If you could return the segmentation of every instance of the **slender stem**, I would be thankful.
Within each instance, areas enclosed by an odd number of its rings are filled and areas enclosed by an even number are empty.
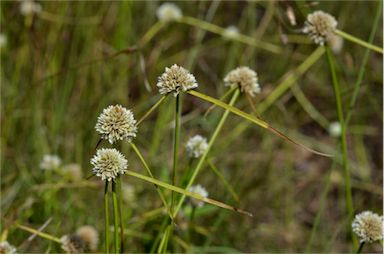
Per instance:
[[[356,250],[356,254],[362,253],[361,252],[363,247],[365,243],[364,240],[362,243],[361,241],[357,251]]]
[[[341,138],[342,162],[343,169],[344,173],[345,185],[345,194],[347,213],[347,222],[348,232],[351,233],[350,228],[350,224],[352,220],[353,214],[354,213],[353,208],[352,192],[350,180],[350,171],[348,157],[346,134],[346,129],[345,125],[344,118],[342,103],[340,89],[335,67],[332,54],[330,48],[326,46],[326,53],[332,77],[334,93],[336,101],[337,107],[338,119],[342,128]],[[353,233],[352,235],[352,239],[355,239]]]
[[[138,156],[143,165],[146,170],[148,174],[151,178],[154,178],[152,173],[149,167],[141,153],[137,147],[134,143],[130,143],[133,149]],[[164,196],[164,195],[160,189],[159,189],[158,185],[154,184],[155,187],[159,195],[159,196],[163,203],[165,207],[170,218],[171,219],[172,219],[172,215],[169,208]]]
[[[240,42],[251,46],[260,48],[269,51],[273,53],[281,53],[282,49],[279,47],[273,44],[258,40],[255,38],[245,35],[238,33],[236,35],[229,37],[228,38],[232,40]],[[225,28],[220,27],[208,22],[193,17],[185,16],[178,20],[181,24],[182,23],[200,28],[213,33],[218,34],[225,37],[227,32]]]
[[[141,39],[139,43],[140,47],[142,47],[147,43],[161,30],[164,25],[164,22],[161,22],[159,21],[157,22],[149,28],[145,34]]]
[[[167,96],[162,96],[146,113],[138,120],[137,125],[141,125],[139,124],[144,120],[163,102],[166,97]]]
[[[180,105],[180,95],[179,93],[176,97],[175,104],[175,122],[174,137],[173,156],[173,161],[172,180],[172,185],[176,186],[176,173],[178,161],[179,138],[180,132]],[[174,200],[174,192],[172,192],[171,203],[171,213],[173,212]]]
[[[352,115],[353,109],[356,103],[357,99],[360,89],[362,81],[363,80],[370,53],[370,49],[366,49],[363,58],[359,71],[358,75],[354,88],[353,94],[349,104],[348,111],[346,115],[345,122],[346,125],[348,125]],[[378,5],[375,17],[368,40],[369,44],[370,42],[371,44],[374,39],[381,16],[382,17],[381,13],[382,9],[382,1],[378,1]]]
[[[121,253],[124,253],[124,230],[122,212],[122,189],[121,178],[119,175],[117,178],[117,189],[118,207],[118,213],[120,220],[119,219],[120,225],[120,247]]]
[[[112,185],[112,195],[113,203],[114,221],[114,239],[115,253],[120,253],[119,236],[119,221],[118,206],[116,190],[116,184],[113,180]]]
[[[192,229],[194,224],[194,220],[196,208],[195,206],[192,206],[192,211],[191,211],[189,223],[188,228],[188,234],[189,242],[191,242],[192,238],[192,234],[193,230]]]
[[[105,253],[109,253],[109,213],[108,202],[109,204],[108,195],[108,186],[109,182],[107,180],[105,183],[104,199],[105,217]]]
[[[226,110],[222,116],[216,128],[209,141],[208,146],[205,152],[204,153],[200,158],[197,165],[194,170],[192,175],[185,189],[189,189],[192,185],[194,181],[202,167],[204,163],[208,153],[210,150],[218,135],[223,126],[224,123],[228,116],[230,111]],[[174,219],[175,218],[184,201],[186,196],[182,195],[173,214]],[[240,93],[239,89],[237,89],[234,94],[233,94],[229,104],[231,106],[233,106],[238,97]]]
[[[59,243],[61,243],[61,241],[60,239],[56,237],[40,231],[32,228],[30,228],[26,226],[21,225],[17,223],[16,222],[16,226],[21,229],[29,232],[35,235],[37,235],[43,238]]]
[[[383,54],[383,49],[377,46],[364,41],[351,35],[340,30],[336,30],[335,33],[340,36],[347,40],[348,40],[357,44],[375,51],[380,53]]]

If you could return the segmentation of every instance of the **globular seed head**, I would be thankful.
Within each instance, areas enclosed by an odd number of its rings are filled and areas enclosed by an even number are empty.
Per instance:
[[[356,215],[355,218],[352,223],[352,229],[355,234],[359,237],[360,241],[361,242],[365,242],[370,243],[375,241],[382,240],[384,235],[383,220],[383,216],[379,216],[379,215],[370,211],[365,211],[361,213]]]
[[[76,235],[80,237],[80,238],[83,242],[87,250],[88,249],[90,251],[96,251],[98,246],[99,240],[99,235],[97,231],[94,227],[89,225],[85,225],[77,229],[76,234]]]
[[[189,157],[194,158],[198,158],[204,154],[208,147],[207,139],[206,138],[199,135],[195,135],[188,140],[186,144],[186,150]]]
[[[136,121],[132,112],[124,107],[120,105],[111,105],[103,110],[103,111],[98,118],[95,128],[98,133],[101,134],[101,138],[108,140],[112,144],[119,140],[123,140],[124,139],[130,142],[136,137],[137,129]]]
[[[177,20],[181,18],[182,16],[182,12],[180,8],[176,5],[172,3],[163,3],[163,4],[159,6],[156,12],[156,14],[159,20],[165,22],[169,22]]]
[[[45,154],[47,155],[44,155],[42,160],[40,164],[40,168],[44,170],[53,170],[59,168],[61,165],[61,160],[59,156],[55,155]]]
[[[129,162],[125,158],[123,154],[121,154],[117,149],[111,149],[103,148],[97,150],[96,155],[91,159],[91,163],[93,166],[92,170],[95,175],[101,177],[102,180],[106,180],[110,181],[116,179],[114,178],[120,174],[124,174],[127,168]]]
[[[11,245],[8,241],[1,241],[0,244],[0,254],[16,254],[17,252],[15,247]]]
[[[175,97],[180,92],[184,92],[198,87],[195,77],[189,71],[175,64],[170,67],[165,67],[165,71],[162,75],[158,77],[157,87],[159,88],[159,94],[166,94],[173,93]]]
[[[208,197],[208,193],[206,189],[199,184],[191,186],[188,190],[193,193],[195,193],[201,196],[206,198]],[[203,201],[192,198],[191,197],[190,201],[193,206],[197,207],[201,207],[205,204],[204,203]]]
[[[248,67],[244,66],[235,69],[229,72],[224,79],[224,84],[225,86],[234,87],[238,87],[242,90],[241,91],[246,93],[252,97],[253,97],[257,94],[260,93],[260,86],[258,82],[258,78],[257,73]]]
[[[322,45],[333,35],[336,29],[337,23],[336,19],[331,15],[322,11],[316,11],[308,15],[304,28],[301,30],[305,33],[308,34],[311,39],[317,44]]]

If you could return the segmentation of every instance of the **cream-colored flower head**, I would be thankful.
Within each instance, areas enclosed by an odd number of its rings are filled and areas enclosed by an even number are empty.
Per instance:
[[[258,80],[257,73],[248,67],[242,66],[244,67],[239,67],[229,72],[224,79],[224,85],[227,86],[234,87],[238,87],[240,88],[242,92],[244,92],[253,97],[258,93],[260,93],[260,86],[258,82]]]
[[[10,242],[7,241],[4,241],[0,242],[0,253],[3,254],[16,254],[17,252],[15,247],[8,243]]]
[[[233,25],[226,27],[224,34],[223,32],[223,35],[224,37],[230,39],[234,38],[235,37],[239,34],[239,31],[237,27]]]
[[[98,118],[95,128],[98,133],[101,134],[101,138],[108,140],[112,144],[117,141],[125,139],[130,143],[135,136],[136,138],[137,128],[136,121],[132,112],[124,107],[120,105],[111,105],[103,110],[103,111]]]
[[[342,129],[340,123],[338,122],[333,122],[329,125],[328,129],[330,136],[335,137],[339,137],[341,134]]]
[[[30,16],[31,15],[40,13],[42,10],[42,9],[41,5],[31,0],[23,0],[21,3],[20,7],[20,11],[22,15],[26,16]]]
[[[122,154],[118,150],[114,149],[110,149],[102,148],[103,149],[98,149],[96,155],[91,159],[91,163],[93,167],[92,171],[103,180],[107,180],[110,181],[120,174],[124,174],[128,166],[128,162]]]
[[[305,25],[302,31],[307,34],[308,34],[311,39],[317,44],[322,45],[333,35],[336,29],[337,23],[336,19],[331,15],[322,11],[316,11],[308,15],[305,24]]]
[[[43,159],[40,164],[40,168],[44,170],[51,170],[59,168],[61,164],[61,159],[56,155],[44,155]]]
[[[5,34],[1,33],[0,34],[0,49],[4,48],[7,44],[7,38]]]
[[[208,197],[208,193],[205,188],[198,184],[192,186],[188,189],[190,192],[195,193],[201,196],[206,198]],[[204,202],[193,198],[191,198],[191,204],[196,207],[202,207],[204,204]]]
[[[164,73],[160,76],[158,78],[157,86],[159,89],[160,94],[164,94],[173,93],[175,97],[180,91],[184,92],[198,87],[195,77],[189,71],[175,64],[170,67],[166,67]]]
[[[204,154],[208,147],[207,139],[199,135],[196,135],[191,138],[190,138],[186,144],[186,149],[188,156],[194,158],[198,158]]]
[[[74,254],[77,253],[83,253],[88,251],[86,248],[85,244],[79,236],[75,234],[71,234],[69,235],[65,235],[60,238],[61,244],[61,248],[68,253]]]
[[[85,225],[77,229],[76,234],[76,235],[80,237],[84,244],[86,249],[90,251],[96,251],[98,246],[99,240],[99,235],[97,231],[94,227],[89,225]]]
[[[383,216],[379,216],[379,215],[370,211],[365,211],[361,213],[356,215],[355,218],[352,223],[352,229],[355,234],[359,237],[361,243],[362,242],[366,242],[370,243],[375,241],[382,240],[384,237]]]
[[[67,164],[62,167],[62,169],[63,173],[67,175],[73,180],[78,180],[82,179],[82,172],[81,167],[80,165],[75,163],[70,163],[72,164]]]
[[[156,12],[156,14],[159,20],[165,22],[169,22],[177,20],[181,18],[182,16],[182,12],[180,8],[176,5],[172,3],[164,3],[160,6],[159,6]]]
[[[332,51],[336,54],[340,53],[341,52],[343,47],[344,41],[342,37],[334,34],[331,34],[328,39],[328,43]]]

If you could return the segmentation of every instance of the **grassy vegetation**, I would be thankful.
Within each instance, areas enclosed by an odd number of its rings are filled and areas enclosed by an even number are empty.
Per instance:
[[[382,215],[383,153],[383,109],[382,8],[380,1],[319,1],[245,2],[225,1],[177,2],[184,15],[179,21],[163,23],[156,18],[156,10],[161,3],[153,1],[79,2],[41,2],[42,12],[31,16],[21,15],[19,1],[1,1],[0,28],[8,42],[1,50],[1,215],[0,241],[5,240],[16,246],[19,252],[63,252],[59,243],[61,236],[75,232],[81,225],[93,225],[100,234],[99,252],[104,250],[106,240],[104,202],[105,183],[92,175],[90,161],[100,138],[94,129],[97,118],[105,107],[120,104],[132,110],[139,123],[137,136],[132,144],[121,142],[116,146],[128,160],[128,174],[120,176],[122,196],[120,201],[119,184],[113,183],[113,196],[107,198],[110,230],[108,236],[111,250],[121,247],[113,228],[120,228],[120,216],[124,235],[123,250],[127,252],[308,252],[353,252],[358,246],[349,227],[354,214],[368,209]],[[315,10],[322,10],[333,15],[338,21],[338,35],[347,34],[340,52],[313,44],[307,36],[301,33],[307,14]],[[156,88],[157,77],[175,63],[186,68],[195,76],[199,86],[195,91],[162,97]],[[257,72],[262,92],[253,98],[223,85],[223,79],[227,73],[238,66],[248,66]],[[41,170],[40,164],[45,154],[57,154],[64,164],[76,163],[81,166],[82,178],[73,177],[60,167],[55,170]],[[203,185],[209,193],[210,203],[195,209],[190,206],[184,189],[194,183]],[[207,137],[209,149],[199,159],[186,157],[185,145],[189,138],[197,134]],[[335,121],[342,123],[340,136],[330,136],[329,127]],[[382,243],[365,244],[363,252],[382,252]],[[241,35],[225,37],[229,25],[237,26]],[[40,227],[42,233],[33,239],[27,238]],[[215,107],[207,96],[220,100]],[[315,154],[313,150],[332,155],[328,157]],[[231,211],[232,206],[241,209],[244,214]],[[296,25],[292,24],[290,12],[295,16]],[[288,137],[276,135],[275,128]],[[173,214],[179,215],[172,222],[169,216]],[[110,147],[106,140],[99,147]],[[294,145],[287,137],[301,145]]]

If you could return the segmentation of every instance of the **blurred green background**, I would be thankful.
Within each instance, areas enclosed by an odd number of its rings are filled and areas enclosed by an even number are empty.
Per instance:
[[[1,1],[1,33],[7,36],[7,44],[1,48],[1,232],[8,232],[8,241],[19,248],[19,252],[60,252],[60,245],[38,237],[31,242],[25,242],[30,234],[15,227],[15,222],[37,229],[49,219],[51,223],[43,230],[57,237],[67,234],[84,224],[94,225],[103,235],[104,219],[102,182],[95,178],[85,180],[91,173],[90,161],[99,138],[94,129],[97,117],[105,106],[118,103],[132,110],[138,119],[160,98],[155,84],[165,67],[176,63],[188,69],[196,76],[200,91],[219,99],[226,91],[221,79],[234,67],[245,65],[257,71],[262,91],[252,102],[258,107],[270,95],[287,75],[293,75],[295,69],[317,48],[299,33],[308,12],[321,9],[336,17],[340,29],[366,41],[371,32],[379,1],[276,1],[272,2],[190,1],[176,2],[185,16],[191,16],[225,28],[231,25],[238,27],[239,32],[279,46],[283,50],[276,54],[177,22],[166,24],[150,42],[135,50],[114,55],[122,50],[135,48],[145,33],[157,22],[156,11],[161,2],[151,1],[58,2],[52,1],[40,2],[42,10],[38,15],[25,16],[20,13],[20,1]],[[343,171],[339,160],[311,154],[231,114],[208,156],[240,196],[240,203],[233,200],[223,185],[206,165],[196,181],[208,189],[210,197],[251,211],[255,217],[250,218],[207,205],[197,211],[193,238],[189,240],[182,226],[173,233],[190,247],[206,247],[205,251],[228,252],[303,252],[307,246],[316,216],[321,212],[310,252],[351,252],[353,244],[347,233]],[[342,50],[335,56],[345,112],[353,111],[347,135],[355,211],[372,210],[382,215],[382,173],[383,73],[382,55],[371,52],[355,108],[349,109],[349,105],[365,49],[345,40]],[[262,113],[263,119],[306,145],[338,155],[339,138],[328,135],[327,124],[338,120],[329,67],[324,54],[287,90]],[[160,213],[148,218],[142,216],[162,206],[153,185],[125,176],[122,180],[134,188],[132,198],[124,203],[123,214],[126,230],[126,250],[130,252],[149,252],[166,214]],[[168,182],[172,164],[172,127],[174,115],[174,98],[169,96],[159,109],[141,124],[135,141],[157,177]],[[210,136],[223,112],[217,107],[206,117],[202,116],[210,105],[191,96],[183,95],[181,147],[195,134]],[[57,154],[64,164],[77,163],[82,166],[83,180],[73,180],[57,172],[42,171],[39,165],[45,154]],[[130,170],[144,172],[139,160],[126,143],[121,148],[128,160]],[[177,240],[171,240],[169,251],[184,252],[187,247]],[[382,19],[380,19],[373,44],[382,46]],[[244,95],[235,106],[247,112],[253,111]],[[311,106],[323,116],[323,126],[307,112]],[[375,244],[364,246],[364,251],[382,252],[382,245]],[[180,154],[180,173],[188,162],[183,149]],[[287,15],[288,8],[294,13],[297,25],[292,25]],[[180,217],[180,226],[188,219]],[[299,100],[302,94],[307,100]],[[322,195],[325,199],[322,211]],[[190,212],[186,206],[184,214]]]

